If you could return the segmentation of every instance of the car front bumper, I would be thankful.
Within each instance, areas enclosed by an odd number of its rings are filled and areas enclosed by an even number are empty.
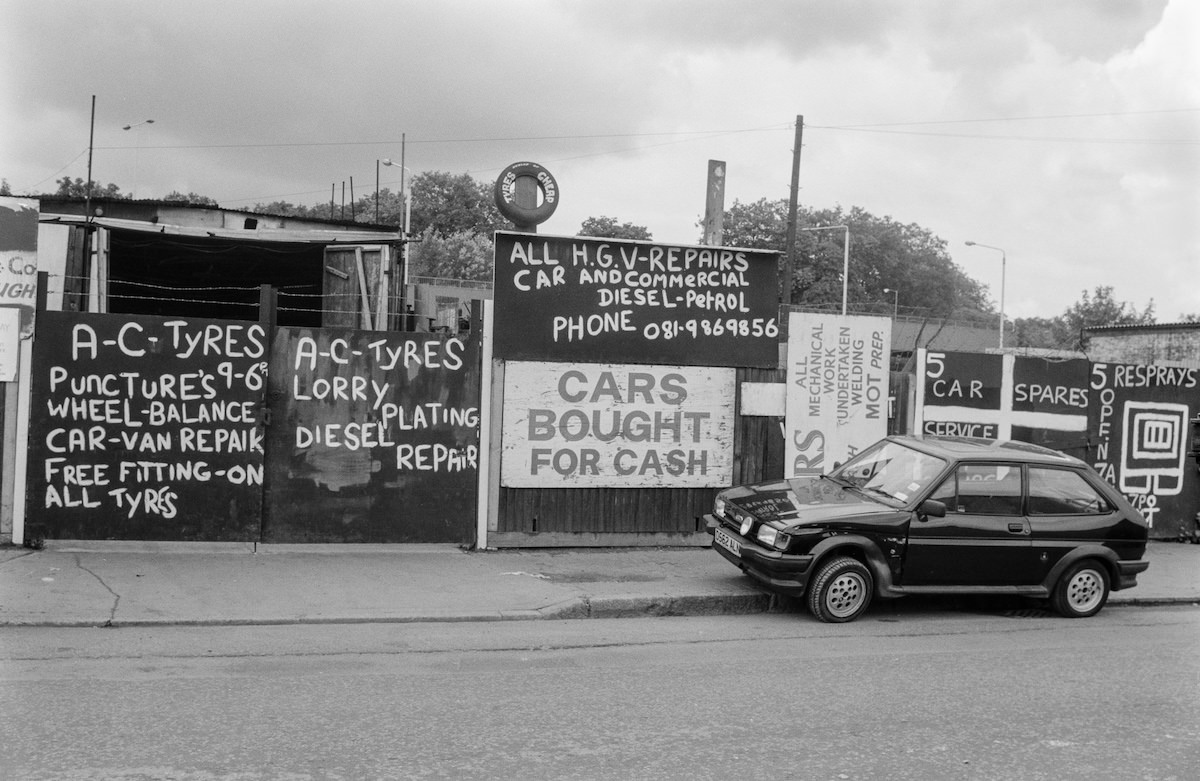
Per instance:
[[[790,596],[798,597],[804,594],[814,557],[810,555],[786,554],[766,548],[755,541],[743,536],[710,513],[704,516],[707,532],[714,537],[713,548],[730,562],[771,591]],[[723,539],[728,540],[731,544],[724,543]]]

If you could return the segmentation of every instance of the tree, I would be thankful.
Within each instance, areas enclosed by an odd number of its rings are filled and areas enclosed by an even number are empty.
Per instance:
[[[987,316],[993,311],[983,286],[966,275],[948,256],[946,242],[918,225],[898,223],[889,217],[879,218],[860,208],[814,209],[800,206],[797,215],[799,229],[843,225],[849,226],[850,252],[847,298],[850,303],[881,305],[892,300],[892,295],[883,293],[884,288],[899,291],[896,299],[902,304],[901,310],[925,315],[966,317]],[[796,244],[796,267],[793,271],[792,302],[805,306],[839,308],[842,298],[845,232],[841,230],[798,230]],[[724,245],[786,252],[788,201],[762,199],[745,205],[737,200],[724,216]]]
[[[455,279],[488,281],[492,280],[494,250],[492,236],[472,231],[459,231],[446,236],[437,233],[430,227],[425,229],[419,242],[409,242],[408,247],[411,275]]]
[[[1135,306],[1129,302],[1118,302],[1113,297],[1113,290],[1111,286],[1097,286],[1090,296],[1087,290],[1082,291],[1081,299],[1065,311],[1063,317],[1064,325],[1070,335],[1079,342],[1081,347],[1086,345],[1082,336],[1083,328],[1112,325],[1136,325],[1151,324],[1155,323],[1153,299],[1142,312],[1138,312]]]
[[[1132,303],[1115,301],[1112,286],[1098,286],[1091,293],[1083,289],[1080,299],[1065,310],[1063,314],[1054,318],[1020,318],[1015,321],[1016,346],[1073,350],[1084,348],[1082,331],[1087,328],[1112,325],[1136,325],[1151,324],[1155,322],[1153,300],[1140,313]]]
[[[618,223],[616,218],[601,216],[584,219],[578,235],[594,237],[651,241],[652,236],[649,230],[643,226],[633,224],[629,222]]]
[[[267,203],[257,203],[249,210],[257,213],[275,216],[308,218],[317,219],[332,219],[327,205],[310,206],[293,204],[285,201],[276,201]]]
[[[468,174],[452,175],[445,172],[435,171],[418,174],[410,179],[411,205],[410,233],[424,235],[427,230],[438,236],[445,237],[464,232],[480,234],[490,238],[493,231],[512,228],[512,224],[503,218],[495,204],[492,185],[476,181]]]
[[[177,191],[172,191],[163,198],[164,201],[175,202],[182,202],[192,204],[219,207],[219,204],[214,199],[191,192],[184,194]]]
[[[374,192],[357,202],[355,217],[357,221],[390,226],[395,226],[398,230],[404,223],[404,205],[398,191],[393,192],[388,188],[383,188],[378,192],[379,204],[379,215],[377,220],[375,211],[376,197]]]
[[[1151,324],[1155,323],[1153,299],[1140,314],[1131,302],[1117,302],[1113,296],[1113,288],[1109,286],[1097,286],[1091,294],[1086,290],[1082,291],[1080,300],[1065,311],[1063,316],[1067,325],[1077,332],[1085,327],[1112,325],[1134,325]]]
[[[463,232],[474,232],[491,239],[492,231],[500,229],[512,229],[512,224],[504,219],[495,205],[491,184],[476,181],[467,173],[456,175],[434,171],[415,175],[408,182],[408,195],[410,215],[409,235],[422,236],[429,230],[444,238]],[[281,216],[293,216],[329,220],[344,220],[398,227],[403,226],[405,205],[398,191],[382,187],[378,192],[378,218],[376,214],[376,192],[372,190],[347,204],[304,206],[282,201],[255,204],[252,211]]]
[[[781,251],[786,250],[788,202],[782,199],[774,201],[761,199],[746,205],[737,200],[725,213],[723,223],[723,243],[727,245],[755,249],[769,249]]]
[[[0,179],[0,196],[11,196],[12,194],[11,188],[7,180],[8,179]]]
[[[1023,318],[1016,318],[1013,322],[1013,347],[1019,347],[1062,349],[1069,349],[1070,338],[1061,316],[1050,318],[1037,317]]]
[[[81,177],[73,180],[68,176],[57,181],[58,189],[55,195],[77,198],[88,198],[88,190],[87,185]],[[123,199],[131,199],[132,195],[122,194],[118,185],[111,183],[104,187],[100,187],[97,182],[91,181],[91,198],[118,200]]]

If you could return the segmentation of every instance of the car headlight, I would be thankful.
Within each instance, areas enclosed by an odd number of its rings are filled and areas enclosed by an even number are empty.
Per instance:
[[[725,517],[726,505],[725,499],[719,495],[714,499],[713,511],[714,515],[719,518]]]
[[[769,547],[785,552],[791,540],[790,535],[780,530],[768,525],[764,525],[759,528],[757,536],[758,541]]]
[[[754,519],[750,514],[746,513],[741,516],[739,531],[743,537],[748,535],[753,523]]]

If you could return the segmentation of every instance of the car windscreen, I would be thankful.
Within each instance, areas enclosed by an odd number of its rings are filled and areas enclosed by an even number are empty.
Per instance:
[[[906,503],[929,487],[931,482],[946,468],[946,461],[891,440],[882,440],[833,471],[832,477],[846,482],[870,495]]]

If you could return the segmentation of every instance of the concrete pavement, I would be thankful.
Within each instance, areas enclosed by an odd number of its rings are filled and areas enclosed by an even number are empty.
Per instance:
[[[441,545],[289,545],[77,542],[52,540],[40,551],[0,546],[0,626],[208,625],[512,620],[562,618],[595,618],[764,612],[777,603],[709,548],[535,549],[472,552]],[[1200,603],[1200,545],[1151,542],[1147,554],[1150,566],[1134,589],[1112,593],[1109,605]]]

